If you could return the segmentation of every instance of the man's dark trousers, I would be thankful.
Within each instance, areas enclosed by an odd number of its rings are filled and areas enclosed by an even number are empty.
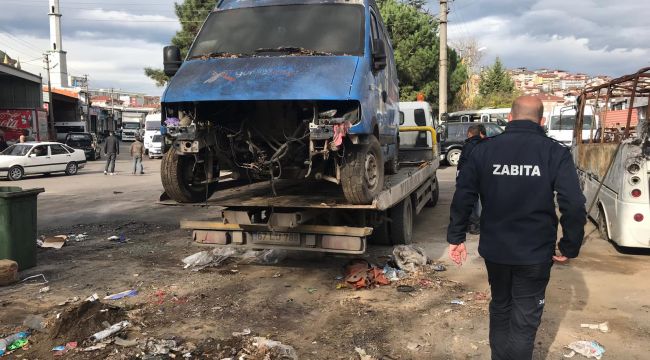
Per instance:
[[[490,343],[493,360],[527,360],[532,358],[536,333],[541,321],[545,300],[545,291],[549,280],[552,261],[546,263],[533,265],[508,265],[493,263],[485,259],[492,296],[490,307]]]
[[[105,172],[109,172],[110,169],[110,173],[114,173],[116,157],[118,155],[115,153],[108,153],[110,154],[106,154],[107,158],[105,169]]]

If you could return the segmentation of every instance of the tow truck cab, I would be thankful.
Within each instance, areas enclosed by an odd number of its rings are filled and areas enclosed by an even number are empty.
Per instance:
[[[214,192],[219,170],[231,170],[233,178],[248,178],[252,180],[313,179],[333,182],[340,185],[348,202],[360,204],[370,204],[384,187],[384,172],[396,173],[398,165],[399,90],[392,47],[374,0],[221,0],[207,18],[183,62],[178,48],[170,45],[164,49],[165,71],[171,78],[162,98],[162,115],[165,137],[162,180],[166,193],[177,202],[202,202]]]

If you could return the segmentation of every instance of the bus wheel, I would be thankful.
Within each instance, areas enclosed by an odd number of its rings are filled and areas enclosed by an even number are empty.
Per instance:
[[[599,232],[601,236],[602,239],[609,241],[609,237],[608,233],[607,222],[605,215],[604,209],[600,206],[599,205],[598,220],[597,220]]]

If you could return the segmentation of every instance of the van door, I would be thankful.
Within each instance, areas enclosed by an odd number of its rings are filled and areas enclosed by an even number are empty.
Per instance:
[[[373,94],[371,95],[372,101],[375,105],[377,122],[379,130],[379,140],[382,145],[389,144],[393,144],[395,141],[394,135],[399,122],[395,104],[389,104],[389,91],[388,70],[391,64],[387,64],[385,68],[381,70],[372,70],[374,81]],[[384,43],[387,55],[387,63],[389,62],[390,54],[390,48],[385,40],[382,29],[374,9],[372,6],[370,10],[371,44],[371,49],[374,54],[373,42],[378,41]],[[391,114],[387,111],[391,108]]]

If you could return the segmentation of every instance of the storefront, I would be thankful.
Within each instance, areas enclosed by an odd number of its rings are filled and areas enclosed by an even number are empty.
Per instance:
[[[29,139],[43,141],[50,139],[47,124],[47,114],[43,106],[41,87],[41,77],[5,64],[0,64],[0,106],[0,134],[10,144],[18,141],[19,137],[24,133]]]

